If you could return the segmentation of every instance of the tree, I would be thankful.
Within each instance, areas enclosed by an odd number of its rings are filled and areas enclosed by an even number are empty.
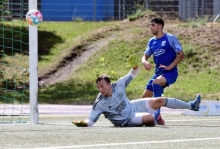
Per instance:
[[[0,6],[1,20],[0,21],[2,22],[5,16],[10,14],[9,10],[8,12],[7,9],[8,0],[1,0],[0,2]]]

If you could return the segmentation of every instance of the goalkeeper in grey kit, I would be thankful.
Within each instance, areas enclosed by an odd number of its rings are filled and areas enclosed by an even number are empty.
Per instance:
[[[129,84],[138,74],[140,70],[138,66],[138,61],[136,56],[133,55],[129,57],[128,61],[131,67],[132,68],[128,74],[122,77],[115,82],[111,83],[110,77],[106,74],[99,76],[96,80],[96,84],[99,91],[100,92],[97,97],[90,114],[89,118],[85,120],[76,120],[72,122],[74,124],[79,127],[83,127],[92,126],[98,119],[101,114],[104,114],[105,118],[107,118],[114,126],[125,127],[130,127],[151,126],[156,126],[159,114],[156,110],[163,106],[174,109],[190,109],[195,111],[199,111],[199,106],[201,99],[200,95],[197,95],[196,99],[188,103],[184,101],[178,99],[166,97],[146,98],[139,99],[135,100],[129,100],[126,95],[126,88]]]

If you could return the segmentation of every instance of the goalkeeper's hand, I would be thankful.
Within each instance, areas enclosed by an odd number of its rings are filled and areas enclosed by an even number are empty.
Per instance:
[[[137,56],[133,54],[132,56],[131,54],[127,60],[128,66],[129,67],[136,69],[139,65],[138,62],[138,60]]]
[[[85,121],[81,120],[78,120],[71,122],[76,125],[78,127],[87,127],[88,125]]]

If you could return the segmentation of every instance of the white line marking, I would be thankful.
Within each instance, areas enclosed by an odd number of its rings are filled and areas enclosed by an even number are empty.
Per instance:
[[[169,140],[165,140],[161,141],[163,140],[155,141],[142,142],[138,142],[122,143],[115,143],[103,144],[87,145],[83,145],[67,146],[53,147],[37,148],[33,148],[36,149],[62,149],[66,148],[64,149],[75,148],[79,148],[94,147],[98,147],[105,146],[103,147],[110,146],[117,146],[121,145],[119,146],[128,145],[135,145],[146,144],[150,144],[167,143],[184,142],[198,141],[215,140],[220,140],[220,137],[216,138],[201,138],[189,139],[185,139]]]
[[[219,121],[219,119],[189,119],[185,120],[187,119],[183,120],[185,119],[180,120],[182,119],[178,120],[173,120],[169,119],[171,120],[166,120],[164,121],[168,121],[172,122],[170,121],[174,122],[177,121],[175,122],[184,121],[182,122],[187,121],[192,121],[190,122],[197,121],[211,121],[209,122],[214,121]],[[48,125],[46,124],[51,125],[73,125],[71,122],[71,120],[68,124],[68,122],[66,123],[62,123],[56,122],[58,123],[54,122],[56,123],[41,123],[40,121],[39,125],[41,124]],[[9,126],[14,125],[12,126],[17,125],[35,125],[33,124],[32,124],[28,122],[26,123],[14,123],[16,124],[8,123],[0,123],[0,125],[11,125]],[[108,123],[110,124],[112,123],[106,122],[98,122],[95,124],[104,124]],[[168,124],[167,126],[169,126]]]
[[[219,121],[219,119],[189,119],[187,120],[164,120],[167,121],[178,121],[176,122],[181,121],[193,121],[191,122],[196,121]]]

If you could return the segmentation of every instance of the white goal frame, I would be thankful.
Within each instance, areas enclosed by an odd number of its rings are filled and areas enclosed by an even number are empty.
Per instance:
[[[30,107],[30,123],[34,123],[35,124],[39,123],[39,119],[38,104],[38,27],[29,25],[29,72],[30,70],[29,77],[29,89]],[[37,9],[37,0],[29,0],[29,10],[33,9]]]

